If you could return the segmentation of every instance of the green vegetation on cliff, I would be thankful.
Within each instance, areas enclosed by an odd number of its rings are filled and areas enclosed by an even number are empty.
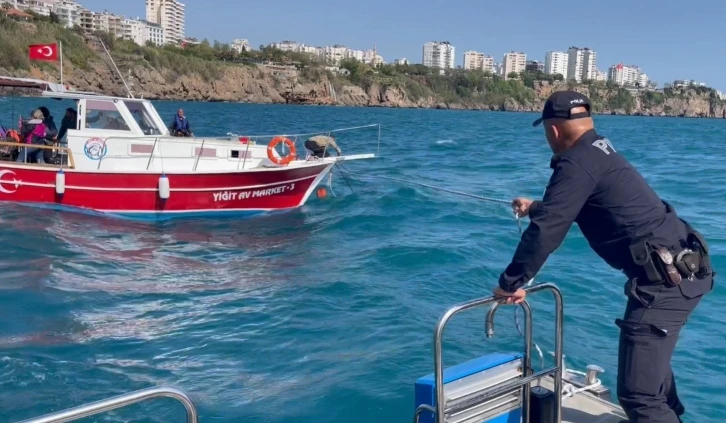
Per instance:
[[[267,78],[273,89],[281,93],[302,84],[312,84],[317,91],[330,81],[338,93],[348,86],[356,89],[354,104],[366,104],[362,97],[368,96],[371,104],[410,107],[452,107],[500,110],[539,110],[545,97],[554,90],[565,87],[583,92],[591,98],[595,113],[634,113],[712,116],[726,115],[726,106],[713,89],[705,87],[668,87],[660,91],[623,88],[609,83],[590,81],[578,83],[538,72],[511,74],[504,78],[489,72],[454,69],[442,72],[418,64],[373,66],[353,60],[342,60],[339,73],[311,54],[286,52],[269,47],[238,53],[227,44],[206,41],[184,46],[140,46],[131,41],[116,39],[107,33],[85,34],[78,28],[70,30],[59,25],[56,17],[35,17],[33,22],[19,22],[6,18],[0,12],[0,67],[13,74],[26,75],[36,67],[50,77],[57,74],[57,64],[28,61],[27,45],[62,41],[64,61],[77,69],[88,70],[107,60],[97,40],[101,38],[124,73],[140,66],[157,72],[152,81],[170,86],[181,76],[197,77],[207,84],[224,79],[231,67],[248,68],[246,80]],[[293,78],[271,77],[262,64],[286,65],[299,71]],[[165,98],[174,98],[174,90],[165,90]],[[331,94],[326,92],[324,104],[332,104]]]

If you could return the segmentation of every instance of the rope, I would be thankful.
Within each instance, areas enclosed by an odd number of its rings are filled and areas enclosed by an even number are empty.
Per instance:
[[[470,193],[453,190],[433,185],[386,176],[378,175],[377,177],[379,178],[410,185],[415,185],[428,188],[461,196],[489,202],[510,205],[512,201],[490,197],[488,197]],[[345,169],[338,163],[339,167],[339,171],[357,179],[360,180],[359,177],[354,175]]]
[[[400,179],[392,177],[378,175],[379,178],[410,185],[415,185],[439,191],[450,193],[456,195],[499,204],[505,204],[510,205],[511,201],[453,190],[445,188],[414,181]],[[525,337],[520,326],[518,315],[519,307],[515,308],[514,319],[516,328],[521,337]],[[520,236],[523,234],[523,231],[520,217],[515,210],[514,215]],[[347,174],[353,178],[360,180],[357,176],[343,168],[340,163],[337,163],[339,172],[343,174]],[[538,344],[533,342],[540,358],[541,368],[544,368],[544,358],[543,353]],[[534,277],[525,284],[524,288],[531,286],[534,282]]]
[[[245,135],[246,137],[251,138],[270,138],[275,136],[292,137],[298,137],[314,135],[329,133],[349,131],[360,129],[375,127],[380,127],[380,124],[369,124],[360,126],[343,128],[337,129],[306,133],[290,134],[276,134],[254,135]],[[233,136],[241,136],[241,135],[234,133],[229,132],[228,135]]]

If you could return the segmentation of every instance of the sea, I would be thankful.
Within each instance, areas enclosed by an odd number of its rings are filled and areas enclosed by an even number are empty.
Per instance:
[[[454,304],[489,295],[518,244],[520,235],[510,207],[384,178],[393,178],[505,200],[520,196],[540,198],[551,174],[550,153],[541,128],[530,126],[536,115],[529,113],[175,102],[155,103],[167,121],[182,107],[197,135],[305,133],[380,123],[380,146],[377,127],[341,132],[337,138],[345,154],[376,152],[377,158],[345,163],[347,174],[335,169],[328,197],[312,199],[299,210],[254,218],[195,218],[149,223],[0,204],[0,422],[14,422],[143,388],[168,384],[186,391],[197,403],[201,422],[328,423],[410,422],[414,413],[414,381],[433,371],[432,332],[439,317]],[[595,116],[596,127],[643,173],[648,182],[709,240],[716,271],[726,268],[726,173],[724,169],[726,120]],[[618,331],[614,322],[624,311],[623,275],[607,266],[591,251],[576,224],[534,280],[554,283],[563,291],[565,308],[565,350],[567,367],[582,370],[591,363],[603,367],[602,382],[615,391]],[[718,276],[715,289],[704,299],[683,330],[673,363],[679,393],[687,409],[685,422],[723,422],[726,387],[725,291]],[[498,312],[494,338],[485,338],[483,309],[457,315],[445,332],[444,361],[447,367],[487,353],[521,350],[523,342],[514,325],[514,307]],[[85,420],[111,422],[183,422],[183,407],[169,399],[157,399]],[[549,363],[554,346],[554,312],[551,294],[531,295],[536,340]],[[0,122],[13,127],[19,114],[27,116],[34,107],[47,105],[58,123],[68,102],[46,99],[0,98]]]

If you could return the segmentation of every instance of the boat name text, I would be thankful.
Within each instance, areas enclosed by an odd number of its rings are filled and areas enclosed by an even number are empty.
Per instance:
[[[233,191],[221,191],[212,193],[214,201],[229,201],[242,200],[280,194],[289,191],[294,190],[296,184],[292,183],[291,184],[280,186],[273,188],[268,188],[256,190],[250,190],[237,192]]]

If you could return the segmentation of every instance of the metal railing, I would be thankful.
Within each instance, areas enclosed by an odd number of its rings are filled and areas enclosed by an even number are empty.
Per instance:
[[[239,138],[247,138],[244,148],[244,157],[240,157],[237,164],[237,169],[244,169],[249,157],[249,149],[252,144],[261,145],[261,141],[268,142],[277,136],[288,137],[300,151],[305,151],[302,141],[304,137],[316,135],[332,135],[337,133],[357,130],[367,128],[377,128],[377,155],[380,151],[381,127],[380,123],[361,126],[306,133],[290,134],[247,135],[228,132],[227,136],[209,137],[185,137],[155,136],[111,137],[105,138],[104,143],[114,140],[153,142],[152,149],[148,156],[146,169],[148,171],[154,159],[183,159],[194,158],[192,170],[196,171],[200,160],[203,156],[206,142],[233,142]],[[187,144],[193,147],[199,147],[199,152],[189,156],[164,156],[161,150],[165,143],[182,144]],[[105,159],[114,158],[136,158],[145,156],[115,155],[104,155],[98,160],[97,170],[101,169],[102,163]],[[283,154],[287,153],[287,147],[282,143],[282,150]]]
[[[132,392],[106,399],[46,415],[41,417],[25,420],[18,423],[62,423],[72,421],[124,407],[150,399],[161,397],[165,397],[174,399],[182,403],[185,408],[187,417],[187,423],[198,423],[198,417],[197,411],[190,397],[184,392],[178,389],[171,387],[153,387]]]
[[[19,149],[18,154],[21,155],[25,154],[24,160],[21,162],[13,162],[18,163],[40,166],[48,166],[74,169],[75,165],[72,152],[68,147],[62,147],[59,145],[41,145],[21,143],[10,141],[0,141],[0,147],[5,146]],[[58,154],[63,153],[68,157],[66,165],[61,161],[60,166],[52,163],[27,163],[27,152],[25,148],[45,150],[57,150]]]
[[[544,283],[525,289],[528,295],[544,290],[551,290],[555,300],[555,366],[533,373],[531,367],[532,325],[531,310],[529,304],[525,301],[519,304],[524,309],[525,321],[524,336],[525,340],[523,377],[499,387],[485,391],[477,400],[481,402],[491,399],[518,388],[523,388],[522,411],[522,423],[529,423],[530,419],[529,408],[531,383],[544,377],[554,375],[555,409],[555,422],[560,423],[562,414],[562,378],[563,344],[564,340],[563,329],[563,308],[561,291],[554,285],[549,283]],[[499,306],[498,300],[492,296],[460,304],[450,308],[439,320],[434,331],[434,374],[436,402],[435,406],[423,404],[416,409],[414,417],[414,423],[418,422],[421,412],[426,411],[434,413],[436,423],[444,423],[446,414],[461,410],[446,409],[444,390],[443,345],[443,331],[450,319],[455,315],[463,311],[493,304],[487,316],[487,331],[493,334],[493,324],[494,314]]]

